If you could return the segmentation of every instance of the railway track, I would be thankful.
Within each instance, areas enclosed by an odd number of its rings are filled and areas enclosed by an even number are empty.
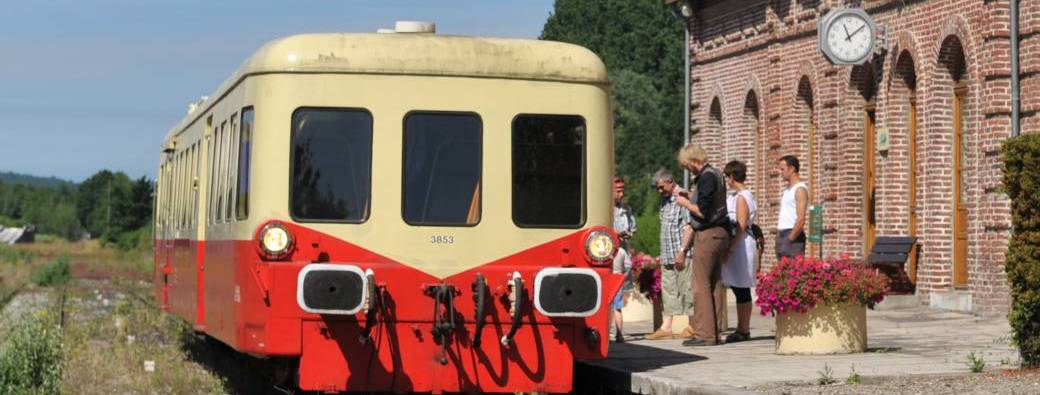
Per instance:
[[[280,367],[278,360],[256,358],[239,353],[217,340],[203,333],[191,331],[184,334],[180,342],[188,358],[223,378],[230,393],[237,394],[282,395],[299,393],[293,388],[288,388],[284,385],[278,385],[272,381]],[[117,284],[117,288],[130,300],[148,309],[159,311],[158,307],[147,293],[125,284]]]

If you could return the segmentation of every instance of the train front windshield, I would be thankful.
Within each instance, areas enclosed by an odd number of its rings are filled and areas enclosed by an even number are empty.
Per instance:
[[[290,203],[292,218],[306,222],[361,223],[368,218],[371,203],[373,118],[369,112],[356,109],[303,109],[294,112],[292,121]],[[410,225],[475,226],[481,220],[482,188],[483,125],[478,113],[411,112],[404,119],[402,193],[402,218]],[[521,114],[514,118],[511,127],[512,192],[511,213],[513,223],[520,227],[543,228],[578,228],[584,224],[585,154],[586,132],[584,120],[581,116]]]

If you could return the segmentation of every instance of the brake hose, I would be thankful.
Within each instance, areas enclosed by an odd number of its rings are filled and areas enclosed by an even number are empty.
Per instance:
[[[482,334],[482,330],[485,325],[485,313],[484,315],[486,299],[486,281],[483,275],[479,273],[477,273],[472,287],[475,306],[475,333],[473,339],[473,346],[478,347],[480,346]]]
[[[359,337],[359,342],[363,345],[367,345],[371,340],[371,331],[374,326],[376,319],[377,308],[381,303],[381,294],[375,283],[374,274],[370,268],[366,274],[367,283],[366,292],[368,295],[365,317],[366,321],[362,333]]]
[[[503,336],[501,340],[502,345],[508,348],[513,342],[514,337],[521,324],[522,312],[522,302],[524,298],[524,294],[523,281],[518,272],[514,272],[512,280],[512,285],[514,298],[512,302],[513,311],[512,312],[512,321],[510,329],[507,335]]]

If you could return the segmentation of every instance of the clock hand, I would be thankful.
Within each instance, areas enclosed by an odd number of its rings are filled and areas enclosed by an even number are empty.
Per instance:
[[[865,22],[863,25],[862,25],[857,29],[851,33],[850,38],[852,34],[853,35],[857,34],[859,31],[863,30],[866,26]]]
[[[847,41],[851,41],[851,36],[847,28],[847,25],[843,23],[842,26],[845,32],[847,37],[846,38]]]

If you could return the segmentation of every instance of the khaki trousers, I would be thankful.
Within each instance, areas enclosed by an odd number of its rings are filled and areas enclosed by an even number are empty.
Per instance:
[[[693,328],[695,337],[710,343],[719,343],[718,323],[724,316],[725,305],[724,292],[719,292],[722,287],[720,281],[721,269],[726,259],[730,241],[729,233],[723,227],[715,227],[695,232],[695,238],[693,256],[693,274],[692,285],[694,305]]]

